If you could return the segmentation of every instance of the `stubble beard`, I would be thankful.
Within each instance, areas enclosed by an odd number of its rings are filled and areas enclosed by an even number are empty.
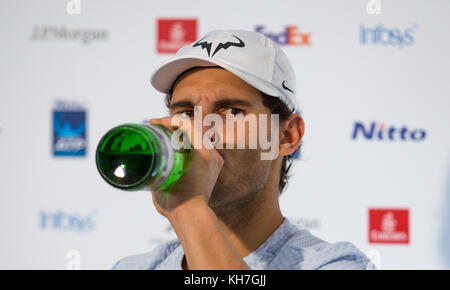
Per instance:
[[[218,218],[230,228],[237,229],[247,226],[258,210],[261,204],[266,198],[261,192],[267,181],[269,171],[267,171],[250,177],[246,176],[228,184],[223,184],[219,178],[213,190],[208,204]]]

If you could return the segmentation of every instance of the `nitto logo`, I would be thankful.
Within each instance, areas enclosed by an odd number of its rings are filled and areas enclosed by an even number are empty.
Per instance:
[[[396,46],[400,48],[407,46],[412,46],[415,41],[413,34],[414,30],[418,28],[417,24],[411,27],[402,30],[398,28],[394,28],[390,29],[384,27],[380,24],[373,28],[367,28],[361,24],[360,27],[360,43],[363,45],[377,45],[379,44],[385,46]]]
[[[274,33],[266,31],[264,26],[260,25],[255,27],[255,31],[263,34],[274,41],[276,43],[280,45],[306,46],[311,46],[311,33],[298,32],[298,27],[293,25],[289,26],[286,26],[285,30],[279,33]]]
[[[56,230],[66,231],[83,232],[92,231],[95,227],[94,218],[97,213],[97,210],[85,216],[78,214],[68,213],[61,210],[56,210],[58,211],[52,213],[43,211],[40,212],[39,216],[39,220],[40,226],[43,230],[47,229]]]
[[[361,138],[369,140],[381,140],[379,141],[388,140],[396,141],[399,140],[406,141],[410,140],[419,142],[424,140],[427,134],[425,130],[421,129],[414,129],[412,130],[405,126],[400,127],[390,126],[388,127],[384,125],[386,124],[373,122],[366,126],[363,122],[355,122],[353,127],[352,138],[354,140]]]

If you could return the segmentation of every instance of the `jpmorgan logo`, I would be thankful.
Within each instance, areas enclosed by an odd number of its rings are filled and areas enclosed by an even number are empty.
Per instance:
[[[84,44],[88,44],[94,42],[103,41],[108,40],[109,35],[107,30],[101,29],[88,29],[68,28],[64,26],[52,25],[36,25],[33,29],[31,40],[37,42],[51,41],[55,41],[78,42]]]

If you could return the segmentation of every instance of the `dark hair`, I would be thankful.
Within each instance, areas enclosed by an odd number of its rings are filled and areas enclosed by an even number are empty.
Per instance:
[[[270,96],[262,92],[263,102],[264,106],[270,109],[271,114],[278,114],[280,122],[288,120],[289,116],[295,112],[295,110],[290,110],[285,103],[280,100],[279,98]],[[299,145],[294,152],[288,155],[283,157],[280,173],[279,186],[279,195],[281,195],[285,188],[291,175],[289,175],[289,172],[297,155],[300,156],[300,151],[302,144],[302,140]]]

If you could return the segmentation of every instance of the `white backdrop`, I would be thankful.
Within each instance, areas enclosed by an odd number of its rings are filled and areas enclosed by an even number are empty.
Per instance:
[[[169,53],[158,53],[158,19],[196,20],[197,31],[183,32],[183,21],[170,36],[176,44],[193,32],[198,37],[214,29],[245,29],[275,35],[292,62],[297,75],[297,92],[306,125],[303,150],[287,190],[280,198],[283,214],[328,242],[345,240],[354,243],[382,269],[450,268],[450,37],[450,1],[395,1],[379,0],[367,10],[369,0],[253,1],[178,1],[44,0],[37,1],[0,0],[0,200],[0,268],[13,269],[111,268],[116,261],[124,256],[148,251],[157,244],[174,236],[168,224],[154,209],[149,194],[123,192],[106,185],[97,172],[94,160],[95,148],[102,135],[113,126],[127,122],[138,122],[166,114],[162,95],[150,87],[149,76],[158,65],[174,55]],[[54,121],[53,110],[61,102],[57,109],[69,117],[74,106],[84,111],[86,128],[80,136],[86,150],[85,156],[55,156],[53,147]],[[398,245],[387,239],[381,244],[369,240],[369,231],[379,229],[386,235],[399,233],[410,237]],[[378,221],[369,210],[387,209]],[[289,30],[304,35],[287,38],[284,33]],[[407,221],[392,209],[407,211]],[[356,137],[352,138],[355,128],[359,128]],[[368,136],[373,124],[374,136]]]

